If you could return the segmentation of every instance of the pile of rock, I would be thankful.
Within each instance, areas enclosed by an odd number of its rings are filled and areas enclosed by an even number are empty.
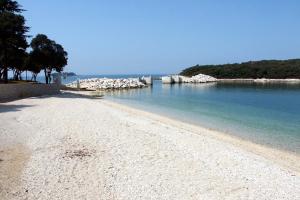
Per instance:
[[[217,79],[211,76],[203,74],[199,74],[197,75],[190,77],[192,78],[186,79],[187,82],[192,83],[202,83],[213,82],[217,81]]]
[[[217,79],[208,75],[200,74],[190,77],[183,76],[177,75],[163,76],[162,79],[162,83],[168,84],[177,83],[204,83],[213,82],[217,81]]]
[[[139,88],[146,87],[146,85],[137,79],[133,78],[123,79],[118,79],[100,78],[93,78],[89,79],[85,79],[76,81],[66,85],[69,87],[76,88],[82,88],[94,90],[103,90],[116,89],[120,89]]]

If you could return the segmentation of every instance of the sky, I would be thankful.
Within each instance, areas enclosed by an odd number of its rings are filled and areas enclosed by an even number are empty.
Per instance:
[[[46,1],[36,0],[18,0],[25,10],[24,15],[30,28],[29,35],[34,36],[39,33],[45,34],[51,39],[63,45],[68,54],[68,65],[64,71],[72,71],[78,74],[159,74],[178,73],[183,69],[198,64],[218,64],[242,62],[251,60],[300,58],[300,0],[294,0],[148,0],[109,0],[105,1],[99,0],[50,0]]]

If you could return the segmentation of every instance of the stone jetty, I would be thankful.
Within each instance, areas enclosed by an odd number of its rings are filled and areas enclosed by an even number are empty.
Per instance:
[[[74,88],[82,88],[92,90],[103,90],[118,89],[122,89],[141,88],[148,86],[137,78],[118,79],[102,78],[90,78],[92,79],[88,79],[78,80],[76,81],[66,85],[66,86]]]

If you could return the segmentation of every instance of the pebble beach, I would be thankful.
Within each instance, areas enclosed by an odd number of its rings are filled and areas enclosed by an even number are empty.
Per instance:
[[[242,141],[208,129],[187,124],[111,102],[101,98],[94,98],[80,94],[65,93],[58,95],[24,99],[0,104],[0,199],[157,199],[300,199],[300,175],[299,156]]]

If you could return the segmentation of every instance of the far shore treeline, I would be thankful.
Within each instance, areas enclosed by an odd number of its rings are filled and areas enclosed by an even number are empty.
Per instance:
[[[50,39],[45,34],[38,34],[28,43],[27,39],[31,37],[27,34],[30,28],[25,25],[25,17],[20,14],[24,11],[17,1],[9,0],[0,0],[0,82],[8,83],[8,71],[11,70],[13,75],[13,80],[21,80],[21,72],[28,71],[32,72],[32,76],[31,80],[36,81],[36,75],[43,70],[45,75],[46,83],[50,83],[51,79],[51,72],[54,70],[60,73],[67,64],[67,53],[64,49],[63,46]]]
[[[277,79],[296,78],[300,79],[300,59],[290,59],[288,60],[272,60],[252,61],[240,63],[231,64],[215,65],[198,65],[187,68],[183,70],[180,74],[186,76],[193,76],[199,74],[204,74],[212,76],[216,78],[232,79],[245,78],[254,78],[252,79],[261,78]]]

